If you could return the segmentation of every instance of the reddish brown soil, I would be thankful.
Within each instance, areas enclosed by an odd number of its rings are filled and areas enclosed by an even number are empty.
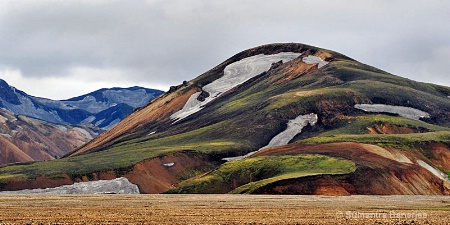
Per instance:
[[[259,156],[309,154],[319,154],[348,159],[354,161],[358,167],[354,173],[345,175],[324,175],[307,177],[280,181],[264,187],[254,193],[279,194],[322,194],[326,195],[371,194],[388,195],[397,194],[401,195],[405,194],[410,195],[450,195],[450,190],[448,184],[433,175],[427,170],[415,164],[402,163],[382,156],[374,153],[367,149],[367,145],[355,143],[333,143],[310,146],[308,145],[299,144],[267,149],[252,156],[254,157]]]
[[[317,65],[313,64],[299,63],[290,63],[284,67],[282,74],[284,74],[284,77],[275,82],[275,84],[279,84],[283,83],[288,82],[300,76],[305,74],[307,72],[316,69],[317,71]],[[293,60],[301,62],[302,58],[300,58]]]
[[[1,151],[0,164],[5,164],[13,162],[20,162],[33,161],[33,159],[22,151],[8,139],[2,136],[0,136],[0,149]]]
[[[322,154],[351,160],[357,164],[357,169],[354,173],[343,175],[320,175],[279,181],[256,190],[255,193],[274,194],[338,195],[372,194],[383,195],[450,195],[449,185],[432,174],[427,170],[414,163],[413,154],[395,149],[391,149],[384,151],[376,152],[377,148],[371,145],[355,143],[330,143],[332,144],[309,145],[297,144],[267,149],[257,153],[253,156],[261,156],[309,154]],[[124,176],[137,185],[142,193],[161,193],[169,190],[184,180],[214,168],[213,164],[208,156],[191,153],[177,153],[144,161],[136,165],[128,171],[124,171],[118,174],[114,171],[109,171],[92,174],[88,177],[84,176],[71,179],[67,176],[56,178],[40,177],[33,179],[17,179],[3,185],[2,190],[13,190],[55,187],[75,182],[93,180],[109,180],[120,176]],[[406,155],[412,163],[405,163],[389,156],[388,152]],[[432,149],[435,152],[448,157],[445,146],[435,144]],[[174,163],[173,166],[164,166],[168,163]]]
[[[32,179],[19,179],[9,180],[8,183],[2,185],[1,191],[11,191],[27,189],[48,188],[52,188],[64,185],[68,185],[73,184],[73,181],[67,176],[66,176],[59,178],[39,177]]]
[[[405,127],[398,126],[389,124],[386,124],[382,125],[377,125],[373,127],[370,127],[368,128],[369,134],[404,134],[417,133],[413,129]]]
[[[86,176],[71,178],[66,175],[57,178],[45,177],[39,177],[32,179],[17,179],[11,180],[4,184],[2,184],[1,191],[7,191],[42,188],[51,188],[83,181],[110,180],[123,176],[138,186],[142,194],[150,194],[161,193],[167,191],[183,180],[196,175],[193,172],[201,173],[212,169],[214,166],[208,156],[190,153],[176,153],[167,155],[162,157],[146,160],[134,166],[130,171],[117,173],[113,170],[95,173]],[[165,166],[166,163],[174,163],[174,166]]]
[[[450,151],[449,146],[448,146],[444,144],[433,143],[428,147],[432,148],[430,150],[432,153],[434,157],[433,158],[431,161],[436,164],[439,165],[440,165],[446,170],[450,170]]]
[[[33,120],[25,116],[20,115],[16,115],[4,109],[0,109],[0,129],[4,135],[0,135],[0,164],[4,164],[20,162],[48,160],[54,159],[56,157],[60,157],[91,140],[90,136],[84,134],[78,130],[72,128],[68,128],[64,131],[54,124],[43,122]]]
[[[318,68],[316,64],[307,64],[303,62],[302,63],[302,58],[297,58],[291,63],[285,67],[284,67],[283,71],[280,72],[280,74],[284,74],[284,77],[276,82],[274,84],[278,84],[290,81],[296,78],[305,74],[310,71],[318,70]],[[329,52],[323,51],[320,50],[314,54],[310,54],[319,57],[323,59],[331,59],[333,55]]]
[[[211,168],[211,164],[206,156],[189,154],[177,153],[179,154],[170,154],[163,157],[147,160],[134,166],[133,170],[125,175],[131,182],[138,185],[141,193],[150,194],[165,192],[173,188],[181,181],[194,175],[192,171],[206,171]],[[169,167],[163,165],[169,163],[174,163],[174,165]]]

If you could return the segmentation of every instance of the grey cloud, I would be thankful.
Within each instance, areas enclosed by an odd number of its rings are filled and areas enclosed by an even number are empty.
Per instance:
[[[255,0],[241,1],[180,0],[80,1],[25,1],[10,1],[0,9],[0,66],[21,69],[25,77],[68,76],[71,68],[82,67],[123,70],[128,79],[138,81],[151,80],[170,85],[194,78],[237,52],[263,44],[278,42],[300,42],[338,51],[360,61],[400,75],[423,80],[428,79],[433,82],[450,84],[449,66],[441,56],[448,56],[450,35],[448,26],[450,2],[437,0],[431,1],[356,1],[352,0],[330,1],[298,1],[290,0],[268,1]],[[417,68],[427,68],[421,71]]]

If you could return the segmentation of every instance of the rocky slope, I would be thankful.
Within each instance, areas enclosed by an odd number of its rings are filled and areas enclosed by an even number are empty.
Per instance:
[[[172,88],[143,108],[132,113],[117,125],[82,147],[61,159],[49,162],[39,162],[24,166],[13,165],[0,168],[0,190],[17,190],[27,188],[47,188],[79,181],[110,179],[123,176],[139,187],[141,193],[246,193],[346,195],[353,194],[450,194],[448,175],[450,165],[450,88],[431,84],[421,83],[399,77],[358,62],[339,53],[302,44],[289,43],[265,45],[241,52],[196,78]]]
[[[111,128],[137,108],[145,105],[153,98],[163,93],[162,91],[137,87],[103,89],[84,95],[66,100],[58,101],[31,96],[9,85],[5,81],[0,79],[0,144],[2,153],[0,155],[0,164],[19,162],[47,160],[61,157],[86,143],[103,131]]]
[[[0,79],[0,107],[7,109],[14,113],[58,124],[83,125],[106,130],[115,125],[130,113],[136,108],[144,106],[152,99],[163,93],[162,91],[138,87],[101,89],[88,94],[66,100],[53,100],[31,96],[7,84],[6,81]]]
[[[4,164],[17,162],[21,162],[47,160],[58,158],[77,148],[91,140],[96,134],[91,129],[84,127],[77,127],[66,125],[56,125],[51,123],[35,120],[22,115],[17,115],[7,110],[0,108],[0,164]]]

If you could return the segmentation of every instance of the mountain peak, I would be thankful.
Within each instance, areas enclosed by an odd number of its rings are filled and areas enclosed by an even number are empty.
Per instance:
[[[8,84],[7,82],[1,79],[0,80],[0,99],[2,99],[8,103],[15,105],[21,104],[20,103],[20,101],[17,95],[16,94],[16,89]],[[1,103],[1,101],[0,100],[0,105],[5,105]]]
[[[221,72],[230,64],[243,59],[246,58],[261,54],[266,55],[272,55],[284,52],[300,53],[305,56],[314,55],[322,58],[322,60],[330,62],[336,60],[352,60],[352,59],[342,54],[329,50],[323,49],[316,47],[304,44],[298,43],[274,43],[260,46],[248,49],[236,54],[217,66],[196,78],[192,81],[196,85],[202,86],[221,76]]]
[[[1,88],[8,87],[9,87],[8,83],[4,80],[0,78],[0,86]]]
[[[302,44],[289,43],[266,45],[242,51],[198,77],[174,87],[144,107],[136,110],[114,127],[56,163],[54,173],[64,173],[71,177],[81,174],[97,174],[105,171],[118,177],[123,176],[138,185],[141,193],[247,193],[352,195],[357,194],[450,194],[450,182],[443,173],[450,170],[450,101],[449,96],[450,88],[441,86],[416,82],[396,76],[364,64],[332,51]],[[0,168],[0,172],[14,174],[15,168]]]

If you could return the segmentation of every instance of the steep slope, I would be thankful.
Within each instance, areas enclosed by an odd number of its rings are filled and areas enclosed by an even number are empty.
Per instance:
[[[91,140],[94,135],[90,129],[79,127],[74,127],[66,125],[57,125],[45,122],[34,120],[21,115],[16,115],[4,109],[0,109],[0,164],[4,164],[18,162],[23,162],[39,160],[46,160],[58,158],[66,154],[76,148]]]
[[[13,87],[8,85],[5,81],[0,79],[0,107],[7,109],[14,113],[58,124],[83,125],[106,130],[115,125],[130,113],[136,108],[143,106],[155,97],[163,93],[162,91],[138,87],[101,89],[88,94],[66,100],[53,100],[31,96]]]
[[[60,185],[84,180],[111,179],[122,176],[138,185],[141,193],[261,193],[346,195],[353,194],[449,194],[450,183],[445,172],[450,171],[450,88],[431,84],[420,83],[396,76],[361,63],[335,52],[301,44],[290,43],[266,45],[243,51],[198,77],[173,88],[143,108],[132,113],[119,124],[64,158],[51,162],[40,162],[27,165],[13,165],[0,168],[2,191],[41,187],[45,184]]]

